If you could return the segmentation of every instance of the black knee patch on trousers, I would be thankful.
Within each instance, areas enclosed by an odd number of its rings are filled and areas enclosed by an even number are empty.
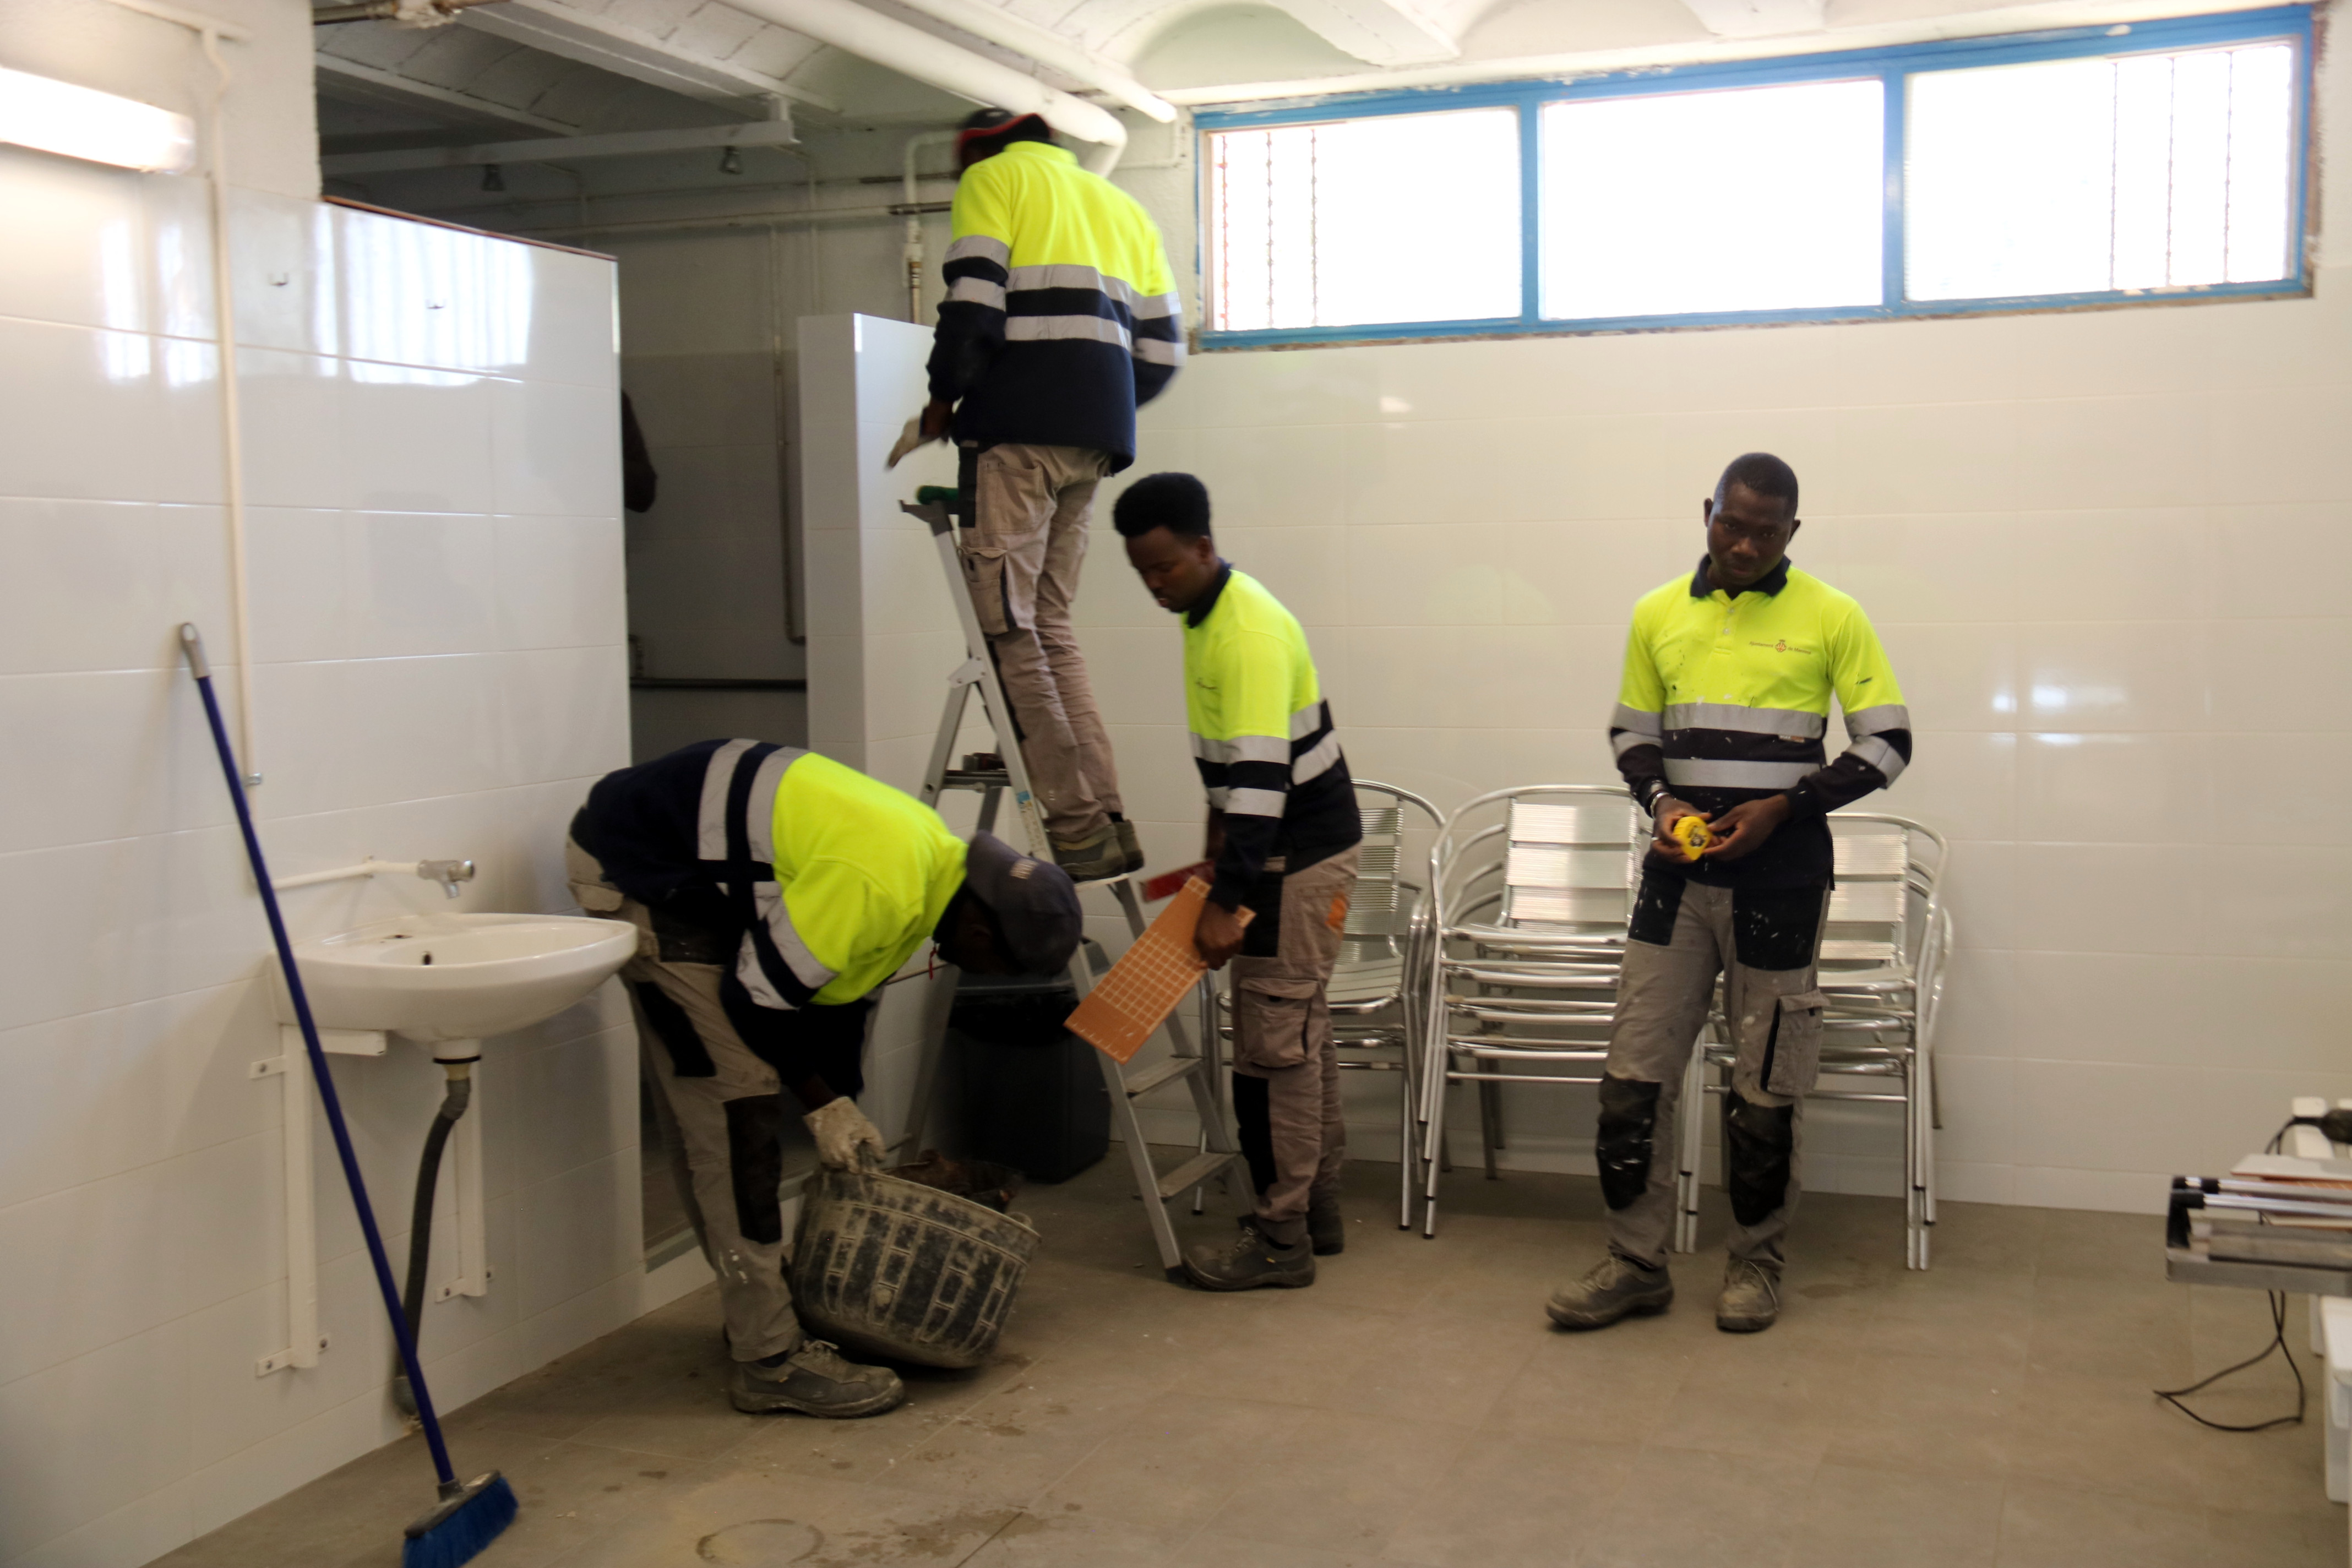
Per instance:
[[[1660,1085],[1604,1075],[1600,1090],[1600,1112],[1596,1152],[1603,1196],[1610,1209],[1619,1211],[1631,1205],[1645,1191],[1651,1169]]]
[[[1265,1079],[1235,1072],[1231,1079],[1239,1144],[1247,1163],[1255,1190],[1261,1197],[1272,1185],[1277,1173],[1271,1137],[1269,1086]]]
[[[1631,940],[1659,946],[1670,944],[1687,882],[1684,876],[1675,872],[1658,873],[1644,868],[1639,883],[1627,932]]]
[[[739,1231],[746,1239],[761,1245],[782,1241],[782,1205],[780,1196],[782,1157],[780,1131],[784,1102],[781,1094],[743,1098],[724,1102],[729,1135],[730,1180]]]
[[[633,987],[647,1023],[668,1053],[675,1076],[681,1078],[708,1078],[715,1076],[715,1065],[684,1008],[652,982],[636,982]]]
[[[1751,969],[1780,971],[1801,969],[1812,965],[1828,889],[1818,887],[1780,889],[1735,889],[1732,900],[1734,955],[1738,963]]]
[[[1769,1107],[1754,1104],[1736,1092],[1730,1095],[1725,1124],[1727,1186],[1735,1219],[1742,1226],[1758,1225],[1784,1205],[1790,1177],[1795,1106]]]

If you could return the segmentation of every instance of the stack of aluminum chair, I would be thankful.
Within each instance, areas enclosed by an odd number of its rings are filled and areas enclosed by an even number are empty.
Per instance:
[[[1416,858],[1408,846],[1408,835],[1443,836],[1447,818],[1434,805],[1411,791],[1369,780],[1353,780],[1363,828],[1358,878],[1346,917],[1341,951],[1327,990],[1339,1065],[1343,1070],[1387,1071],[1397,1074],[1400,1228],[1411,1228],[1415,1194],[1418,1093],[1429,969],[1426,954],[1432,927],[1429,858],[1425,850]],[[1218,988],[1218,1021],[1223,1037],[1232,1038],[1230,986]]]
[[[1445,1127],[1450,1091],[1456,1083],[1477,1084],[1486,1175],[1498,1179],[1496,1153],[1504,1142],[1502,1084],[1591,1085],[1600,1082],[1634,885],[1649,838],[1647,821],[1622,787],[1537,784],[1490,792],[1460,807],[1438,838],[1432,873],[1435,898],[1427,948],[1429,1015],[1419,1087],[1424,1235],[1434,1235],[1440,1176],[1447,1162]]]

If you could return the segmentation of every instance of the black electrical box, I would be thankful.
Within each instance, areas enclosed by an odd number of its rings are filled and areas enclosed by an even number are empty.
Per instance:
[[[1107,1153],[1112,1111],[1097,1049],[1067,1030],[1065,1022],[1078,1002],[1067,977],[1038,978],[966,974],[961,978],[948,1027],[948,1050],[961,1085],[962,1143],[968,1157],[1011,1166],[1034,1182],[1060,1183],[1097,1163]],[[1100,948],[1089,940],[1085,948],[1097,973],[1106,967]]]

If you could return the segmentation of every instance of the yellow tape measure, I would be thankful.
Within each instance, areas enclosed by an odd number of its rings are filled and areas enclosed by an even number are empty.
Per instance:
[[[1712,841],[1713,837],[1706,821],[1696,815],[1688,815],[1678,819],[1671,831],[1671,836],[1683,846],[1685,859],[1696,861]]]

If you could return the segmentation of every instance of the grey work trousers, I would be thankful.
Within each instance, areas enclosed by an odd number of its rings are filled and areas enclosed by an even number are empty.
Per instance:
[[[688,1215],[719,1281],[723,1321],[733,1359],[751,1362],[795,1349],[804,1338],[784,1273],[790,1238],[783,1233],[781,1190],[787,1173],[803,1178],[814,1165],[814,1146],[789,1105],[776,1072],[741,1040],[720,1005],[719,982],[736,952],[717,951],[706,932],[675,928],[607,882],[598,863],[574,842],[566,844],[571,890],[588,912],[631,922],[640,931],[637,953],[619,971],[636,1015],[643,1067],[662,1095],[673,1167]]]
[[[1812,1088],[1818,1068],[1823,998],[1818,989],[1817,958],[1829,900],[1827,887],[1759,891],[1700,884],[1674,872],[1647,868],[1637,891],[1602,1085],[1598,1149],[1612,1252],[1652,1268],[1664,1266],[1674,1217],[1677,1110],[1685,1067],[1707,1017],[1720,973],[1735,1058],[1725,1122],[1724,1166],[1734,1215],[1729,1254],[1778,1273],[1784,1262],[1782,1241],[1800,1194],[1802,1097]]]
[[[1248,901],[1255,917],[1245,931],[1243,953],[1231,961],[1234,1018],[1234,1096],[1238,1129],[1260,1190],[1256,1215],[1260,1229],[1277,1244],[1293,1245],[1305,1236],[1309,1202],[1315,1193],[1335,1193],[1345,1160],[1345,1123],[1327,988],[1339,953],[1360,850],[1353,846],[1296,872],[1287,872],[1282,857],[1267,860],[1259,893]]]
[[[1122,808],[1111,747],[1075,631],[1071,612],[1087,549],[1093,498],[1110,460],[1102,452],[1056,446],[1004,443],[979,452],[974,471],[974,527],[959,532],[967,585],[1019,730],[1021,751],[1050,834],[1068,843],[1098,835]]]

